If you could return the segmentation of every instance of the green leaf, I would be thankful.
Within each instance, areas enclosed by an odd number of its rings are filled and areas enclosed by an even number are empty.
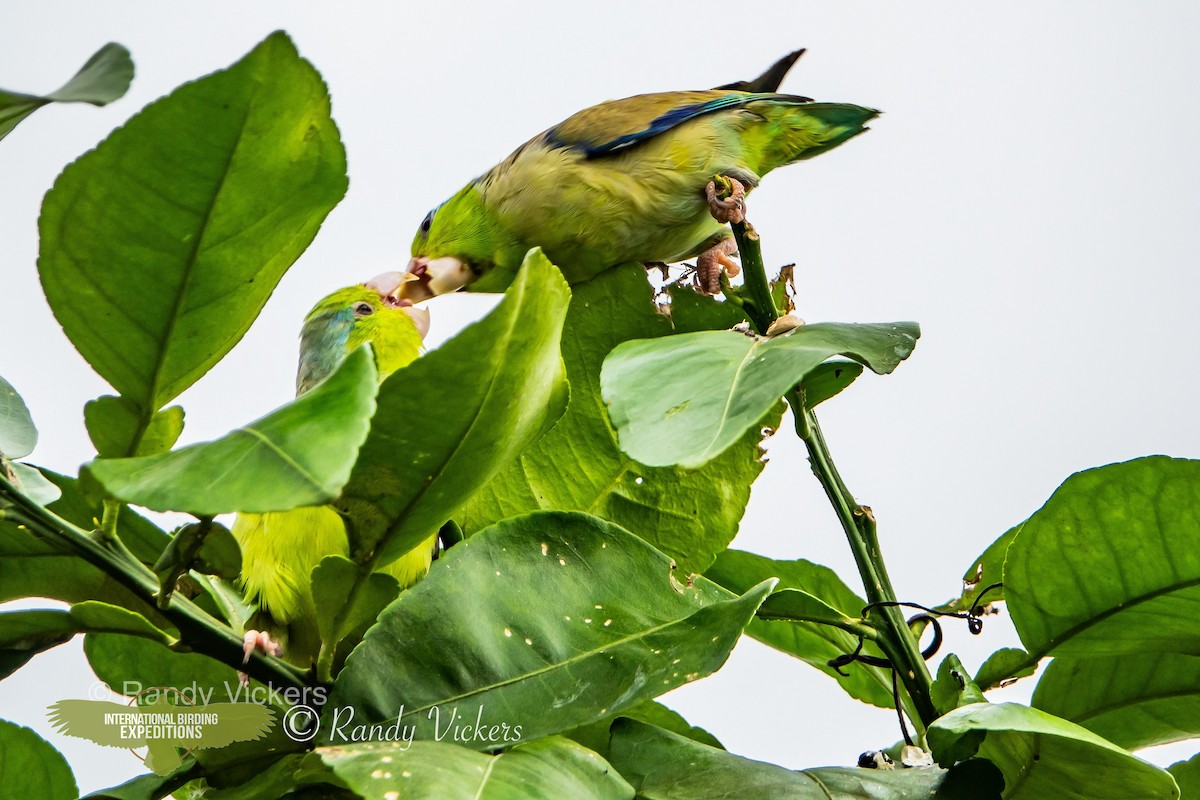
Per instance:
[[[1026,648],[1033,655],[1089,656],[1155,651],[1200,655],[1200,628],[1195,621],[1195,609],[1200,600],[1200,462],[1155,456],[1085,471],[1070,477],[1026,523],[1009,549],[1004,571],[1006,597],[1013,622]]]
[[[283,797],[297,797],[289,793],[302,783],[297,774],[309,753],[291,753],[264,766],[265,761],[276,758],[273,754],[263,754],[258,760],[258,768],[249,780],[234,784],[229,783],[223,775],[216,779],[225,788],[214,788],[214,781],[209,779],[196,796],[196,800],[273,800]],[[352,797],[340,793],[307,795],[299,792],[299,797],[322,798],[347,798]],[[331,782],[337,780],[318,762],[323,777]]]
[[[944,658],[940,665],[931,692],[931,696],[939,712],[944,714],[958,707],[986,701],[979,687],[973,680],[957,655],[951,653]]]
[[[343,556],[332,555],[323,558],[312,572],[312,589],[323,656],[328,652],[330,660],[337,643],[356,630],[372,622],[400,592],[400,586],[395,577],[377,572],[366,575],[356,593],[353,588],[360,577],[360,567]],[[352,602],[348,611],[345,606]],[[337,624],[339,614],[342,622]]]
[[[8,382],[0,376],[0,457],[11,459],[23,458],[32,453],[37,441],[37,432],[30,414],[22,398]]]
[[[241,685],[235,669],[197,652],[176,652],[159,643],[146,639],[114,634],[88,634],[84,640],[84,652],[96,676],[118,693],[132,695],[145,688],[172,687],[195,693],[194,700],[199,704],[208,696],[215,702],[263,702],[275,708],[278,720],[292,704],[318,705],[323,695],[311,689],[303,693],[288,687],[268,687],[253,680],[247,688]],[[211,783],[222,787],[239,785],[262,773],[265,764],[306,747],[288,737],[282,725],[276,725],[263,737],[257,740],[237,743],[223,748],[196,751],[193,756],[202,763]]]
[[[197,688],[205,691],[215,690],[214,699],[227,700],[226,689],[239,685],[236,670],[198,652],[178,652],[170,650],[160,643],[141,638],[118,634],[94,633],[84,637],[84,651],[90,665],[98,678],[119,694],[132,695],[145,688],[156,687]]]
[[[807,592],[797,589],[784,588],[776,591],[766,599],[756,615],[759,619],[772,621],[809,622],[840,627],[861,623],[860,619],[852,618],[840,612],[819,598]]]
[[[1145,653],[1113,657],[1096,657],[1084,659],[1058,658],[1052,661],[1039,681],[1032,699],[1033,706],[1062,718],[1070,720],[1127,749],[1133,749],[1200,737],[1200,657],[1166,653]]]
[[[70,610],[70,617],[77,624],[79,632],[88,632],[124,634],[138,637],[169,646],[175,644],[179,637],[158,628],[143,616],[127,609],[107,603],[89,600],[74,604]]]
[[[732,328],[739,324],[748,323],[749,319],[740,306],[730,302],[720,302],[686,285],[674,284],[668,290],[671,299],[669,316],[671,329],[677,334],[699,330],[716,330]],[[645,271],[642,265],[631,265],[617,268],[629,276],[638,275],[644,284]],[[605,352],[596,363],[596,374],[599,375],[599,367]],[[639,289],[642,283],[633,282]],[[578,285],[572,288],[579,291]],[[622,282],[629,279],[622,277]]]
[[[1006,780],[1005,800],[1044,800],[1048,798],[1090,800],[1166,799],[1178,797],[1174,783],[1167,773],[1081,727],[1038,710],[1012,703],[996,704],[980,703],[959,708],[936,720],[928,730],[926,740],[940,764],[967,758],[976,752],[999,767]]]
[[[913,351],[920,330],[915,323],[867,324],[824,323],[804,326],[769,340],[728,331],[706,331],[657,340],[629,341],[615,348],[605,360],[600,378],[602,393],[622,450],[638,461],[654,466],[700,467],[729,448],[760,421],[784,395],[828,358],[843,354],[882,374],[889,373]]]
[[[232,581],[240,577],[241,553],[238,543],[227,528],[209,518],[204,518],[200,522],[183,525],[176,529],[169,542],[152,568],[159,581],[159,588],[156,598],[158,605],[164,607],[184,576],[192,569],[208,574],[219,574]],[[210,582],[204,586],[212,595],[210,599],[215,603],[219,602],[228,609],[225,598],[217,584]],[[203,560],[202,555],[207,552],[208,561]]]
[[[637,797],[646,800],[707,800],[753,798],[783,798],[801,800],[928,800],[945,775],[942,770],[931,767],[889,770],[831,767],[794,771],[778,766],[733,755],[649,725],[631,720],[618,720],[613,727],[611,759],[613,765],[638,791]]]
[[[88,467],[92,475],[113,497],[158,511],[184,511],[201,517],[231,512],[263,513],[325,503],[335,498],[350,476],[359,449],[367,435],[378,389],[376,367],[369,347],[363,347],[350,354],[328,379],[283,407],[217,440],[153,456],[94,460]]]
[[[25,118],[39,108],[52,102],[82,102],[103,106],[123,96],[128,89],[133,77],[134,69],[128,50],[119,44],[109,43],[96,52],[70,81],[56,91],[43,96],[30,95],[0,90],[0,139],[4,138]]]
[[[39,653],[69,641],[79,629],[66,610],[34,609],[4,612],[0,613],[0,679],[8,677]]]
[[[79,796],[70,767],[60,753],[31,730],[0,719],[0,797],[13,798],[36,798],[40,800],[74,800]]]
[[[146,618],[129,610],[97,601],[86,601],[75,604],[69,611],[49,609],[36,609],[0,612],[0,678],[6,677],[29,661],[35,655],[70,640],[76,633],[91,632],[125,633],[170,645],[176,641],[175,637],[157,628]]]
[[[813,408],[838,394],[854,382],[861,374],[864,368],[862,364],[851,361],[834,360],[820,364],[808,374],[800,386],[802,400],[807,408]]]
[[[385,742],[318,748],[317,753],[350,788],[366,800],[395,800],[400,797],[448,800],[634,800],[634,791],[600,756],[567,739],[556,737],[518,747],[498,755],[488,755],[444,742]]]
[[[730,323],[730,307],[684,289],[675,295],[671,321],[656,312],[642,266],[628,265],[607,271],[585,283],[574,285],[561,348],[571,386],[571,399],[565,415],[554,428],[472,498],[460,520],[469,535],[503,518],[538,510],[582,511],[600,516],[632,530],[675,559],[683,571],[702,572],[735,536],[749,496],[750,486],[763,469],[760,431],[751,431],[736,445],[704,469],[650,468],[637,463],[618,450],[615,433],[607,422],[599,392],[601,361],[614,346],[632,337],[666,336],[674,331],[726,326]],[[776,427],[783,410],[778,408],[762,424]]]
[[[800,659],[834,678],[851,697],[888,709],[894,705],[890,672],[858,662],[845,669],[846,676],[840,675],[827,661],[855,650],[859,641],[856,636],[839,628],[808,622],[771,621],[764,619],[754,619],[745,632],[753,638]],[[847,587],[831,569],[805,560],[778,561],[747,552],[728,550],[720,555],[706,573],[707,577],[734,592],[741,592],[767,578],[778,577],[780,589],[802,590],[839,613],[845,619],[857,618],[867,603]],[[882,657],[882,652],[868,641],[863,652]]]
[[[658,727],[692,740],[715,748],[724,749],[722,744],[710,733],[702,728],[690,725],[680,714],[655,701],[646,701],[621,712],[566,732],[562,734],[605,758],[609,757],[610,729],[615,721],[622,718],[631,719]]]
[[[442,346],[388,377],[379,390],[377,413],[348,485],[337,504],[352,521],[352,549],[360,564],[365,554],[376,553],[378,564],[386,564],[420,544],[456,513],[475,491],[522,452],[561,416],[569,395],[560,354],[560,338],[570,292],[560,273],[537,248],[529,252],[517,277],[500,304],[482,321],[470,326]]]
[[[88,402],[84,408],[85,421],[89,436],[100,457],[115,458],[133,455],[152,455],[169,451],[178,439],[184,427],[184,410],[179,406],[173,406],[154,413],[135,448],[134,443],[141,425],[137,405],[126,398],[107,395]]]
[[[62,497],[48,506],[51,511],[71,523],[85,530],[92,530],[99,526],[103,511],[99,501],[93,501],[86,497],[79,480],[42,469],[42,474],[62,491]],[[121,506],[118,515],[118,528],[122,541],[138,559],[148,564],[153,564],[171,538],[167,533],[128,507]],[[0,546],[0,554],[4,548]]]
[[[972,564],[963,575],[963,590],[960,597],[948,604],[949,608],[956,610],[969,610],[977,600],[983,607],[1005,600],[1004,587],[987,588],[1003,581],[1003,567],[1010,546],[1020,532],[1023,523],[1013,527],[992,543]],[[989,589],[984,596],[979,595],[984,589]]]
[[[345,154],[329,112],[328,94],[315,68],[299,57],[289,38],[279,31],[268,38],[234,66],[181,87],[142,110],[96,148],[65,169],[45,199],[39,223],[41,238],[39,271],[48,302],[70,340],[98,373],[141,410],[156,411],[195,382],[241,338],[286,270],[312,241],[322,221],[346,191]]]
[[[239,578],[241,570],[241,553],[239,545],[229,529],[219,524],[213,524],[201,545],[193,568],[200,572],[233,581]]]
[[[120,785],[84,796],[83,800],[160,800],[185,783],[188,779],[180,776],[196,766],[190,758],[185,760],[180,769],[168,776],[161,776],[150,774],[138,776]],[[175,794],[176,800],[182,800],[190,795]]]
[[[1002,648],[989,655],[977,672],[974,679],[975,683],[985,691],[998,686],[1005,682],[1033,675],[1037,668],[1037,663],[1031,663],[1031,656],[1022,648]]]
[[[1175,779],[1180,791],[1182,800],[1200,800],[1200,754],[1186,761],[1180,761],[1170,766],[1168,770]]]
[[[23,494],[34,502],[44,506],[48,505],[60,499],[62,494],[60,489],[43,475],[39,469],[22,463],[9,463],[8,467],[14,479],[14,484]]]
[[[161,624],[166,624],[156,609],[102,571],[77,555],[12,524],[0,521],[0,601],[26,597],[44,597],[73,603],[88,600],[101,600],[136,611]],[[72,523],[87,528],[92,527],[93,507],[82,497],[76,480],[48,472],[46,474],[63,492],[62,497],[49,506],[50,510]],[[156,534],[164,543],[167,536],[143,518],[124,509],[119,518],[123,537],[134,552],[140,554],[155,547]]]
[[[769,580],[739,597],[700,577],[687,582],[675,574],[670,559],[638,537],[610,523],[578,513],[542,512],[501,522],[449,549],[420,584],[400,594],[345,662],[326,709],[321,735],[337,745],[335,711],[353,708],[353,725],[399,721],[415,727],[416,739],[429,739],[457,718],[459,724],[505,725],[521,742],[560,732],[612,715],[715,671],[724,663],[743,628],[774,583]],[[464,743],[481,750],[513,743],[493,739]],[[447,654],[453,654],[453,669],[447,668]],[[342,711],[342,732],[350,721]]]

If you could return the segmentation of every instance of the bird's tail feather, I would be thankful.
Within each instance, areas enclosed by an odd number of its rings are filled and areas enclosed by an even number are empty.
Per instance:
[[[785,76],[795,63],[806,52],[803,48],[792,52],[777,61],[763,73],[754,79],[746,81],[737,81],[716,87],[716,89],[725,89],[755,93],[772,93],[777,92]]]

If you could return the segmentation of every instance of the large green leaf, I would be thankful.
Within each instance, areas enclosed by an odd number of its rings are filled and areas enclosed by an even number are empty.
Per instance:
[[[37,654],[70,640],[78,630],[67,611],[48,609],[31,609],[0,613],[0,679],[7,677],[26,663]]]
[[[724,331],[699,332],[660,340],[636,340],[619,345],[605,360],[600,379],[602,392],[622,450],[645,465],[698,467],[718,456],[754,427],[779,400],[824,361],[839,354],[851,358],[881,374],[889,373],[913,351],[920,330],[915,323],[869,324],[824,323],[804,326],[771,339]]]
[[[1089,470],[1070,477],[1024,525],[1009,549],[1004,568],[1005,594],[1014,624],[1030,655],[1089,656],[1156,651],[1200,655],[1200,537],[1200,461],[1177,460],[1156,456]]]
[[[634,791],[603,758],[570,740],[555,737],[517,747],[499,755],[489,755],[444,742],[383,742],[319,748],[317,754],[347,786],[366,800],[396,800],[400,798],[443,800],[634,800]]]
[[[377,372],[369,346],[352,352],[325,381],[278,410],[219,439],[156,455],[119,459],[97,459],[87,466],[92,476],[115,498],[160,511],[184,511],[201,516],[232,512],[269,512],[325,503],[337,497],[349,477],[376,406]]]
[[[569,396],[560,350],[563,321],[571,294],[564,279],[538,248],[530,251],[503,301],[484,320],[468,327],[444,345],[388,377],[379,390],[377,413],[353,473],[338,504],[353,521],[352,549],[359,560],[373,551],[382,565],[404,554],[437,531],[476,490],[523,451],[561,416]]]
[[[4,378],[0,377],[0,457],[11,459],[23,458],[33,452],[37,439],[37,432],[28,409],[20,396]]]
[[[571,384],[571,399],[565,415],[550,433],[523,452],[516,462],[496,476],[466,507],[462,524],[470,534],[500,519],[535,510],[575,510],[595,514],[634,531],[677,560],[684,571],[702,572],[734,537],[749,497],[750,486],[763,469],[760,431],[751,431],[736,445],[704,469],[652,468],[637,463],[619,450],[598,390],[602,360],[614,346],[633,337],[661,337],[679,331],[729,327],[737,318],[737,309],[686,290],[675,292],[671,320],[656,312],[650,288],[641,265],[628,265],[607,271],[588,282],[575,285],[561,348]],[[781,409],[774,410],[761,422],[770,427],[778,425]]]
[[[1175,779],[1180,790],[1182,800],[1200,800],[1200,754],[1186,761],[1180,761],[1170,766],[1168,770]]]
[[[93,150],[65,170],[45,198],[39,223],[42,244],[38,267],[48,302],[68,337],[98,373],[145,412],[157,410],[197,380],[242,337],[283,274],[313,239],[321,222],[346,191],[345,154],[329,112],[329,97],[317,71],[299,56],[285,33],[274,33],[234,66],[184,86],[140,112]]]
[[[1038,710],[1012,703],[998,704],[979,703],[958,708],[934,722],[927,731],[927,742],[940,763],[951,763],[978,755],[993,762],[1003,772],[1006,782],[1004,800],[1132,800],[1152,800],[1178,798],[1178,793],[1170,775],[1080,726]]]
[[[589,724],[567,731],[564,735],[606,758],[609,754],[610,732],[613,724],[617,719],[626,718],[656,726],[709,746],[724,749],[720,742],[710,733],[702,728],[690,725],[681,715],[656,701],[646,701],[623,711]]]
[[[430,739],[457,719],[459,724],[504,725],[506,734],[526,741],[591,723],[713,672],[723,664],[743,628],[774,582],[768,581],[739,597],[701,577],[677,576],[669,558],[638,537],[610,523],[579,513],[541,512],[501,522],[448,550],[421,584],[400,594],[345,662],[326,709],[321,735],[335,745],[350,725],[400,721],[415,728],[416,739]],[[464,743],[480,750],[514,743],[493,738]]]
[[[1033,706],[1083,726],[1120,746],[1130,749],[1200,737],[1200,657],[1166,653],[1145,653],[1111,657],[1096,657],[1084,659],[1060,658],[1053,660],[1040,679],[1032,699]]]
[[[0,798],[36,798],[40,800],[75,800],[78,796],[74,778],[68,764],[61,754],[31,730],[0,719]]]
[[[134,75],[134,66],[127,49],[117,43],[109,43],[94,54],[71,80],[57,90],[46,95],[39,96],[0,90],[0,139],[4,138],[24,119],[39,108],[52,102],[81,102],[102,106],[122,97],[128,89]]]
[[[120,607],[97,601],[89,600],[74,604],[70,610],[44,609],[25,609],[0,613],[0,679],[12,673],[38,653],[68,641],[77,633],[92,632],[121,633],[145,638],[168,645],[175,643],[178,638],[158,628],[141,615]]]
[[[858,662],[843,668],[844,676],[828,665],[827,661],[855,650],[858,642],[857,636],[839,628],[821,624],[756,618],[747,628],[746,633],[757,640],[797,657],[837,680],[844,690],[853,697],[880,707],[892,707],[894,703],[890,671]],[[779,561],[747,552],[729,550],[720,554],[705,575],[722,586],[739,593],[771,577],[779,578],[779,590],[802,590],[848,618],[857,619],[867,603],[845,585],[831,569],[805,560]],[[864,653],[882,657],[882,652],[869,642],[864,647]]]
[[[231,701],[227,691],[236,691],[239,684],[236,670],[198,652],[177,652],[149,639],[110,633],[88,633],[84,640],[84,652],[96,676],[116,692],[130,696],[145,688],[156,687],[194,688],[203,692],[214,691],[213,702]]]
[[[932,767],[890,770],[830,767],[794,771],[778,766],[737,756],[693,741],[653,726],[630,720],[618,720],[613,727],[610,759],[614,767],[634,785],[638,797],[647,800],[741,800],[745,798],[785,798],[799,800],[928,800],[944,778],[946,772]]]

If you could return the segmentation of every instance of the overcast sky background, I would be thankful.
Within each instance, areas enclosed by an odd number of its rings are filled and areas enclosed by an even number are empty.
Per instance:
[[[36,220],[42,196],[62,168],[149,102],[186,81],[231,64],[274,29],[285,29],[326,78],[349,160],[350,190],[240,345],[181,400],[188,413],[184,443],[215,437],[291,398],[299,323],[312,303],[330,290],[406,264],[411,234],[427,210],[534,134],[595,102],[644,92],[701,88],[753,76],[790,49],[810,48],[783,90],[884,109],[871,132],[829,155],[772,173],[748,203],[769,264],[798,261],[799,314],[810,322],[920,320],[924,335],[913,357],[890,377],[867,376],[822,411],[822,422],[837,463],[857,498],[873,507],[900,598],[933,604],[957,594],[961,573],[994,538],[1033,512],[1072,471],[1152,453],[1200,457],[1196,370],[1200,176],[1198,6],[1190,2],[965,4],[669,3],[283,3],[4,3],[0,87],[40,93],[61,86],[100,45],[115,40],[130,48],[138,71],[129,95],[109,107],[57,106],[38,111],[0,144],[0,291],[6,313],[0,372],[25,396],[42,431],[34,461],[72,474],[91,454],[80,411],[84,402],[109,390],[66,341],[43,299],[36,275]],[[722,672],[668,695],[666,702],[740,754],[793,767],[853,763],[858,753],[898,739],[893,715],[847,699],[834,682],[800,662],[744,639]],[[776,557],[805,557],[835,567],[858,589],[846,543],[794,436],[780,436],[754,493],[736,545]],[[133,756],[49,733],[44,707],[60,698],[87,697],[92,678],[77,641],[43,655],[0,687],[0,715],[42,731],[67,756],[85,793],[142,772]],[[981,638],[949,625],[949,645],[973,670],[991,650],[1018,642],[1006,618],[990,618]],[[487,298],[459,296],[434,300],[432,343],[443,340],[491,305]],[[1163,765],[1196,752],[1194,741],[1146,754]],[[1022,700],[1033,687],[1028,681],[1004,692]]]

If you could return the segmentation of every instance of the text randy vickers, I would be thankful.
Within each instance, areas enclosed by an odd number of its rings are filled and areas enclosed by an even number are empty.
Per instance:
[[[522,734],[522,726],[503,723],[489,724],[483,720],[484,708],[480,706],[473,722],[467,723],[460,717],[457,707],[444,714],[439,707],[433,706],[427,714],[432,724],[433,739],[438,742],[447,740],[468,745],[487,744],[496,745],[520,741]],[[411,745],[417,733],[417,723],[403,723],[404,707],[400,707],[394,722],[389,725],[383,723],[365,724],[354,724],[355,711],[351,706],[333,708],[328,735],[329,742],[350,742],[381,741],[404,742],[404,749]]]

